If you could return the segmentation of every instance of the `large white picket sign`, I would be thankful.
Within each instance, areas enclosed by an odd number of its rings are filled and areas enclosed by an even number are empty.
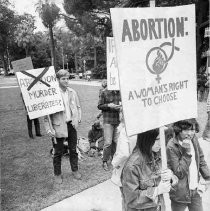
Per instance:
[[[58,83],[56,78],[55,71],[53,66],[49,67],[18,72],[16,74],[18,81],[23,97],[26,108],[27,111],[30,119],[32,119],[47,115],[61,111],[65,110],[64,109],[63,103]]]
[[[184,119],[197,117],[196,73],[196,58],[195,17],[195,5],[186,5],[188,6],[145,8],[115,8],[111,9],[111,16],[116,49],[121,93],[124,116],[128,135],[132,135],[178,121]]]
[[[106,48],[107,56],[107,86],[108,90],[119,90],[119,78],[118,73],[117,60],[116,56],[115,47],[114,38],[112,37],[108,37],[106,38],[107,46],[107,50]]]

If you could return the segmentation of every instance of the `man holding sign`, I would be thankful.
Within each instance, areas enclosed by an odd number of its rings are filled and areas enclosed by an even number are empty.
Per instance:
[[[61,168],[61,159],[64,145],[63,143],[66,138],[68,140],[68,144],[70,155],[69,159],[74,178],[77,179],[81,179],[81,175],[78,171],[78,154],[76,150],[77,148],[77,133],[76,129],[78,125],[81,121],[81,109],[79,101],[77,94],[73,89],[69,88],[69,72],[65,70],[59,70],[56,74],[59,84],[64,106],[64,111],[58,112],[50,115],[50,122],[48,116],[44,117],[46,130],[49,136],[53,138],[56,138],[55,151],[53,159],[54,172],[55,178],[56,183],[62,183]]]

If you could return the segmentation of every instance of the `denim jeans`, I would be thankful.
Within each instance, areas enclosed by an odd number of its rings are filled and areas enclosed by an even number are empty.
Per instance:
[[[54,174],[58,176],[59,175],[61,175],[61,161],[64,148],[64,141],[65,139],[68,141],[69,155],[70,153],[69,159],[72,171],[77,171],[78,169],[78,154],[76,150],[77,148],[77,132],[75,128],[73,127],[71,123],[69,123],[67,124],[68,128],[68,138],[56,138],[57,143],[55,144],[54,145],[54,154],[53,158]]]
[[[116,150],[116,145],[119,134],[118,130],[117,129],[118,125],[106,124],[103,125],[104,131],[104,139],[103,156],[103,162],[107,162],[109,159],[111,155],[112,158]]]
[[[197,190],[193,190],[190,195],[191,199],[191,203],[181,203],[173,201],[171,201],[171,205],[172,211],[185,211],[185,210],[188,206],[188,210],[191,211],[203,211],[202,200],[202,199],[198,193]]]

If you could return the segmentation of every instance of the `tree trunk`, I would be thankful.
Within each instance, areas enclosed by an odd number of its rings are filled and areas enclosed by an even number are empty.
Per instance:
[[[97,64],[97,59],[96,52],[97,54],[96,47],[96,46],[94,46],[94,68],[96,68]]]
[[[77,57],[77,53],[75,53],[74,56],[74,61],[75,65],[76,73],[78,72],[78,64]]]
[[[54,40],[53,33],[53,28],[50,24],[49,29],[49,30],[51,45],[51,63],[54,67],[56,71],[56,65],[55,50]]]
[[[8,71],[6,62],[4,58],[4,54],[3,52],[0,56],[3,64],[3,69],[4,67],[5,73],[3,74],[8,75]]]
[[[10,72],[11,67],[11,62],[8,48],[8,44],[7,46],[6,55],[6,68],[7,66],[6,71],[7,75],[9,70]]]
[[[28,52],[29,50],[27,45],[25,48],[25,53],[27,58],[28,56]]]

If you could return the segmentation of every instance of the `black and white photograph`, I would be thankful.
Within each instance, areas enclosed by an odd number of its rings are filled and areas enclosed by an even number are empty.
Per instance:
[[[0,211],[210,211],[210,41],[209,0],[0,0],[0,162],[0,194]]]

